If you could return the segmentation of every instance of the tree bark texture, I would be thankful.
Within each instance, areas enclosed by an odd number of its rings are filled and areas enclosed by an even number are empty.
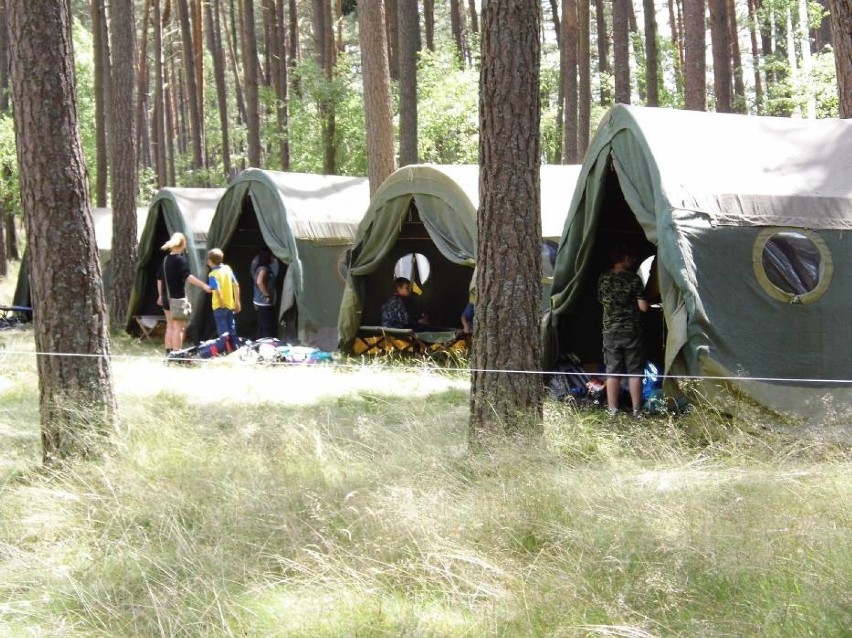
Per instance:
[[[470,19],[471,33],[475,34],[479,34],[479,25],[477,9],[475,0],[468,0],[468,8]]]
[[[472,375],[470,437],[475,444],[486,442],[493,434],[533,433],[541,430],[543,386],[537,375],[520,372],[540,370],[540,344],[535,337],[539,326],[541,215],[540,188],[540,93],[539,89],[541,9],[538,0],[488,0],[482,14],[479,163],[480,167],[480,204],[478,214],[478,238],[477,301],[472,354]]]
[[[183,67],[187,91],[186,108],[189,114],[189,135],[192,151],[192,168],[199,169],[204,167],[204,136],[202,115],[203,111],[200,89],[196,72],[196,53],[194,47],[192,25],[190,21],[190,13],[187,0],[176,0],[177,4],[183,56]]]
[[[426,47],[429,51],[435,51],[434,30],[435,26],[434,15],[434,0],[423,0],[424,31]]]
[[[711,43],[713,62],[714,90],[716,101],[716,112],[733,113],[731,60],[730,51],[730,31],[728,23],[728,13],[727,0],[708,0],[711,22]]]
[[[558,6],[559,4],[558,0],[549,0],[549,6],[550,4],[552,23],[553,21],[554,33],[556,38],[557,48],[561,50],[562,48],[562,23],[560,19]]]
[[[630,72],[630,61],[629,52],[630,46],[628,4],[632,0],[612,0],[613,24],[613,62],[615,85],[615,103],[630,104],[631,99]]]
[[[578,51],[578,59],[579,63],[578,76],[578,150],[579,158],[583,158],[589,145],[591,120],[591,100],[590,45],[590,0],[578,0],[578,26],[579,30]]]
[[[604,7],[605,5],[604,0],[594,0],[596,11],[597,46],[598,54],[598,68],[600,80],[600,106],[608,106],[612,104],[612,94],[610,88],[609,78],[611,71],[609,60],[609,35],[607,22]]]
[[[399,74],[400,111],[399,118],[399,167],[418,163],[418,116],[417,93],[417,58],[421,45],[420,40],[418,0],[398,0],[399,61],[400,65]]]
[[[272,65],[276,98],[276,116],[279,139],[278,150],[281,169],[287,171],[290,167],[289,126],[288,93],[288,66],[286,58],[287,44],[287,30],[284,6],[286,0],[270,0],[273,12],[275,39],[279,42],[274,50],[276,55]]]
[[[163,60],[162,20],[161,13],[161,0],[153,0],[152,26],[154,35],[154,53],[155,77],[153,117],[153,144],[158,189],[166,186],[168,182],[167,167],[166,132],[166,104],[164,83],[165,79],[165,73]]]
[[[221,155],[224,174],[226,179],[231,177],[232,170],[230,148],[230,124],[228,116],[227,86],[225,80],[225,61],[221,38],[220,4],[218,0],[214,0],[205,4],[205,14],[207,25],[207,35],[208,49],[213,62],[214,78],[217,95],[217,102],[222,139],[221,144]]]
[[[578,104],[577,81],[578,51],[578,39],[577,0],[562,0],[562,46],[560,60],[561,74],[565,104],[564,109],[564,133],[563,146],[564,152],[563,163],[570,164],[575,164],[579,162],[578,147]]]
[[[385,42],[386,30],[384,25],[385,17],[383,0],[359,0],[358,9],[359,32],[364,86],[364,107],[366,135],[368,172],[371,196],[381,184],[394,170],[394,149],[390,77]]]
[[[117,328],[125,325],[128,303],[135,280],[137,237],[137,216],[136,212],[137,182],[136,121],[133,115],[136,102],[135,61],[135,42],[136,32],[133,0],[112,0],[111,38],[113,43],[112,84],[113,88],[111,137],[112,143],[111,168],[113,222],[111,265],[110,324]]]
[[[91,0],[90,9],[92,23],[93,53],[94,64],[93,85],[95,116],[95,206],[102,208],[107,206],[107,194],[109,174],[108,157],[106,103],[105,95],[106,89],[106,81],[105,74],[109,73],[109,61],[106,53],[108,49],[104,40],[104,26],[106,19],[104,7],[104,0]]]
[[[746,92],[744,81],[744,76],[740,46],[739,41],[739,32],[736,14],[736,4],[735,0],[727,0],[728,16],[730,51],[730,56],[733,74],[733,86],[734,88],[732,106],[734,112],[743,114],[747,113]]]
[[[756,0],[747,0],[748,4],[749,29],[752,54],[752,65],[754,77],[755,105],[757,114],[761,116],[764,112],[764,97],[763,84],[761,74],[761,60],[760,49],[758,43],[758,28],[756,12]]]
[[[656,9],[654,0],[643,0],[645,33],[646,95],[646,105],[654,107],[659,106],[659,63],[658,58]]]
[[[674,78],[676,91],[678,95],[683,95],[683,70],[684,62],[683,53],[682,34],[679,27],[679,23],[676,17],[675,10],[676,0],[668,0],[668,10],[672,45],[675,53],[674,58]]]
[[[257,44],[253,0],[243,0],[243,18],[244,24],[242,38],[242,50],[243,56],[247,128],[248,162],[250,167],[262,167],[262,151],[260,137],[260,116]]]
[[[318,66],[324,71],[326,81],[330,84],[333,78],[334,70],[334,42],[330,7],[329,0],[313,0],[313,13],[315,46]],[[328,174],[336,174],[336,125],[334,105],[328,96],[319,96],[318,105],[323,152],[323,173]],[[393,30],[396,35],[396,25]]]
[[[5,113],[9,111],[10,98],[9,93],[8,58],[8,47],[7,24],[6,11],[4,2],[0,2],[0,112]]]
[[[398,0],[384,0],[385,6],[385,21],[388,61],[391,78],[395,81],[399,79],[399,69],[398,46],[399,41],[398,28]]]
[[[706,111],[706,57],[705,0],[683,0],[684,11],[685,101],[685,108],[689,110]]]
[[[832,37],[834,45],[835,61],[838,82],[839,102],[839,112],[841,118],[852,118],[852,2],[848,0],[829,0],[829,8],[831,13]]]
[[[458,56],[459,65],[463,68],[465,59],[461,8],[460,4],[461,0],[450,0],[450,8],[451,30]]]
[[[112,386],[109,336],[107,328],[101,272],[87,192],[85,167],[78,130],[70,23],[67,3],[53,0],[7,0],[11,71],[22,198],[30,255],[30,283],[34,315],[36,348],[38,365],[43,455],[45,462],[68,456],[87,456],[96,452],[113,430],[116,405]]]

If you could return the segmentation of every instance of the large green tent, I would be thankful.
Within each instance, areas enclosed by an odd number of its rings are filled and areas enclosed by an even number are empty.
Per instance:
[[[198,277],[204,276],[206,260],[207,235],[218,203],[226,190],[221,188],[178,188],[168,187],[160,190],[151,201],[137,251],[137,269],[134,288],[131,294],[126,321],[127,330],[135,335],[138,328],[134,316],[163,315],[163,310],[157,304],[156,276],[165,255],[160,248],[174,232],[182,232],[187,238],[187,258],[191,273]]]
[[[373,196],[359,229],[351,257],[349,273],[339,316],[340,348],[349,351],[360,327],[379,324],[381,304],[393,293],[393,278],[398,275],[409,276],[414,269],[422,292],[418,300],[429,315],[432,325],[443,329],[460,327],[460,316],[467,302],[476,259],[477,213],[479,202],[479,167],[474,165],[414,165],[401,168],[386,179]],[[541,166],[543,258],[544,289],[548,290],[556,247],[579,170],[579,166]]]
[[[549,313],[543,325],[545,367],[552,368],[559,353],[573,352],[591,367],[601,362],[600,306],[596,299],[596,279],[606,267],[606,251],[617,242],[632,246],[641,257],[654,257],[649,290],[658,287],[661,309],[650,313],[645,322],[649,358],[658,362],[667,374],[714,378],[700,385],[733,412],[747,408],[770,421],[825,423],[833,416],[848,421],[849,385],[835,382],[852,379],[852,349],[848,325],[852,302],[847,278],[852,275],[852,121],[773,118],[620,106],[606,114],[587,152],[558,251]]]
[[[333,351],[337,341],[336,323],[343,286],[347,251],[352,245],[357,227],[369,203],[369,184],[366,178],[279,172],[248,168],[235,178],[222,198],[210,227],[207,246],[222,249],[240,284],[243,311],[237,315],[237,331],[241,337],[253,338],[256,331],[256,318],[252,304],[252,261],[262,247],[267,246],[278,260],[278,297],[279,337],[297,340],[303,344]],[[210,301],[195,289],[195,311],[189,326],[190,334],[200,340],[214,334]]]
[[[92,219],[94,226],[96,240],[101,267],[105,294],[109,295],[110,285],[112,242],[112,209],[107,207],[96,207],[91,210]],[[28,275],[28,251],[25,251],[17,282],[13,303],[19,306],[31,306],[30,289]],[[141,234],[142,229],[147,213],[147,208],[137,208],[137,242]]]

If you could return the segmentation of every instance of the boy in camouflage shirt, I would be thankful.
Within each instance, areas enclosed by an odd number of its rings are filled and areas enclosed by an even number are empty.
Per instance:
[[[642,318],[640,313],[648,310],[649,305],[644,296],[642,279],[635,273],[636,259],[623,246],[616,246],[611,253],[611,269],[600,276],[598,284],[598,298],[603,308],[603,353],[607,373],[635,375],[629,378],[629,387],[634,418],[641,415],[641,378],[644,368],[644,356],[642,340]],[[609,376],[606,382],[609,415],[616,415],[620,390],[620,376]]]

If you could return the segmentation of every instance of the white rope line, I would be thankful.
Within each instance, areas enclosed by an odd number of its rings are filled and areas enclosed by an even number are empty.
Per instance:
[[[378,368],[395,371],[449,373],[455,372],[497,374],[518,374],[548,376],[559,376],[635,378],[645,375],[619,373],[526,370],[433,366],[435,367],[392,364],[378,362],[367,364],[362,363],[265,361],[258,359],[255,363],[267,366],[279,366],[324,369],[332,368],[343,369],[371,369]],[[840,385],[852,385],[852,379],[823,379],[784,377],[764,377],[743,375],[721,376],[699,375],[671,375],[658,374],[659,379],[671,379],[683,381],[748,381],[770,383],[786,383]],[[0,354],[7,355],[30,356],[94,358],[108,357],[112,359],[159,361],[170,363],[179,362],[200,363],[205,364],[221,358],[220,356],[205,358],[175,358],[115,354],[36,352],[0,349]]]

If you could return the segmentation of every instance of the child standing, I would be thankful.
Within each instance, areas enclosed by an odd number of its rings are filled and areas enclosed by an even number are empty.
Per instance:
[[[634,418],[641,416],[641,385],[644,366],[641,312],[647,312],[649,305],[644,296],[642,279],[635,273],[636,259],[624,246],[615,246],[610,254],[611,269],[600,276],[598,284],[598,299],[603,307],[603,350],[606,372],[611,375],[638,375],[629,377],[629,388]],[[609,376],[606,381],[606,389],[609,415],[617,414],[620,385],[620,376]]]
[[[217,334],[220,337],[227,333],[235,340],[237,336],[235,314],[241,311],[240,294],[240,288],[231,268],[223,263],[224,256],[221,249],[215,248],[208,252],[208,265],[210,269],[208,283],[212,297],[212,305]]]

